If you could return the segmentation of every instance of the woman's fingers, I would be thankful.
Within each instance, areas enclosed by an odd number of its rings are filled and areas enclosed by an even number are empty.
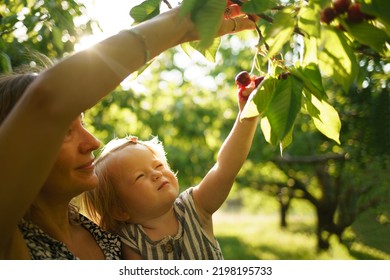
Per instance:
[[[233,5],[228,5],[225,9],[224,13],[224,17],[225,19],[230,18],[241,16],[243,16],[244,15],[241,10],[240,6],[236,4],[231,4]]]
[[[219,36],[223,35],[242,31],[247,30],[251,30],[255,29],[255,23],[250,19],[246,16],[244,17],[224,18],[221,25],[220,29],[218,33]]]
[[[231,1],[228,0],[227,3],[227,7],[225,8],[224,17],[225,19],[230,18],[238,17],[247,15],[246,16],[253,21],[256,22],[260,17],[254,14],[250,14],[246,15],[246,14],[242,12],[241,7],[240,5],[236,4]],[[242,1],[245,2],[247,1]]]

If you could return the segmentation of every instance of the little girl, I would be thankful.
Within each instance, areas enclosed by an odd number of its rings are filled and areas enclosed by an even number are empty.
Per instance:
[[[84,205],[89,216],[105,229],[117,233],[121,236],[123,244],[123,257],[129,259],[149,259],[160,260],[179,259],[198,260],[223,259],[222,253],[213,232],[212,214],[219,209],[227,197],[237,175],[248,155],[257,125],[257,117],[240,120],[238,115],[236,121],[229,135],[220,149],[216,163],[197,186],[191,187],[179,195],[179,187],[176,175],[169,167],[163,146],[156,138],[149,141],[140,141],[135,137],[129,137],[122,139],[116,139],[107,144],[102,153],[96,161],[95,170],[99,178],[99,187],[92,190],[85,195],[83,199]],[[241,112],[246,102],[246,98],[254,88],[250,87],[239,95],[239,113]]]

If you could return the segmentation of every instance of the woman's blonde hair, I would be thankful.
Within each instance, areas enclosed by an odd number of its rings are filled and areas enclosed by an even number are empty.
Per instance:
[[[113,212],[114,207],[125,209],[120,199],[117,195],[114,188],[115,180],[109,171],[109,159],[115,156],[115,152],[119,151],[128,146],[139,144],[143,145],[151,151],[156,156],[160,159],[167,168],[170,168],[167,159],[165,150],[161,142],[156,136],[147,141],[140,141],[136,136],[129,136],[124,138],[117,138],[112,140],[107,144],[104,147],[95,162],[95,172],[97,175],[99,182],[98,187],[86,192],[82,196],[82,209],[86,215],[105,230],[117,233],[125,224],[125,222],[119,220],[114,217]]]

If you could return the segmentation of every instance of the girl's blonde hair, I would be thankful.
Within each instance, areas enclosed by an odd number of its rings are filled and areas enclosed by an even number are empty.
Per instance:
[[[109,170],[109,159],[115,156],[115,152],[119,151],[128,146],[139,144],[143,145],[162,161],[165,166],[169,168],[165,150],[161,142],[156,136],[147,141],[140,141],[136,136],[129,136],[124,138],[117,138],[112,140],[107,144],[104,147],[95,162],[95,172],[97,175],[99,182],[98,187],[83,194],[81,199],[82,209],[86,215],[105,230],[117,233],[125,224],[125,222],[119,220],[114,217],[113,212],[114,207],[125,208],[117,195],[114,187],[115,181]]]

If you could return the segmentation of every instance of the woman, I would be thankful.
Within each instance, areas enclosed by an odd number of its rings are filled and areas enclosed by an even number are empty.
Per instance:
[[[92,152],[100,146],[100,142],[83,127],[82,112],[88,109],[118,86],[121,81],[144,64],[147,60],[176,45],[197,39],[197,34],[194,26],[189,17],[179,17],[179,8],[175,8],[131,29],[104,40],[88,50],[77,53],[61,61],[38,75],[28,74],[1,78],[0,85],[0,209],[0,259],[120,259],[120,244],[116,236],[105,233],[70,206],[71,199],[78,195],[97,186],[97,178],[94,172],[93,157]],[[254,28],[254,24],[248,17],[222,20],[218,35]]]

